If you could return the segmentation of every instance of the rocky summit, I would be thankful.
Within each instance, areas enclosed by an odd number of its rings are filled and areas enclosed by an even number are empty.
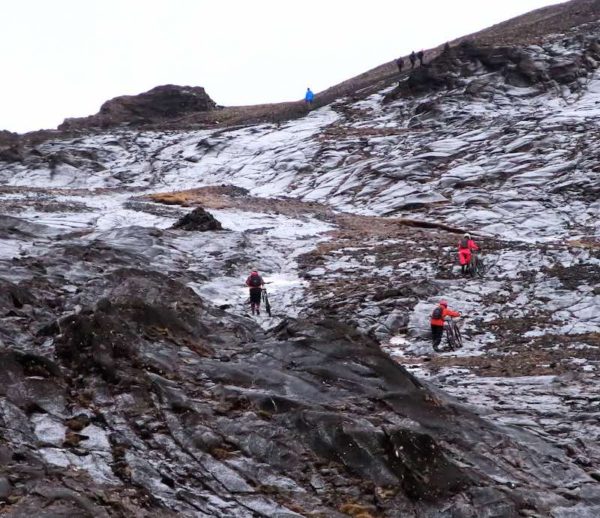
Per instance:
[[[536,12],[426,53],[425,65],[398,75],[393,62],[318,95],[314,106],[216,108],[201,88],[171,87],[109,101],[97,115],[64,123],[60,130],[26,135],[0,134],[0,515],[11,517],[351,517],[358,518],[595,517],[600,515],[600,152],[600,43],[599,2],[577,0]],[[441,297],[460,313],[463,348],[433,350],[428,317]],[[467,231],[481,247],[482,270],[478,276],[462,276],[457,260],[457,243]],[[253,267],[263,276],[272,312],[251,316],[245,279]]]
[[[137,95],[117,97],[106,102],[101,106],[99,113],[88,117],[67,119],[59,126],[59,130],[68,130],[92,128],[105,128],[123,125],[139,125],[163,122],[194,113],[205,112],[215,109],[216,105],[202,87],[182,87],[174,85],[165,85],[154,88],[147,92]]]

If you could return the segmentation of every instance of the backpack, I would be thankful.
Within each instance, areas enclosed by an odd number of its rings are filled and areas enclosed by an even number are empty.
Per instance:
[[[437,306],[433,311],[431,315],[431,318],[434,320],[441,320],[443,317],[443,310],[441,306]]]
[[[469,240],[465,238],[464,238],[460,240],[460,245],[459,245],[461,249],[468,249],[469,247]]]
[[[262,284],[262,280],[260,276],[258,275],[251,275],[249,279],[249,285],[252,287],[260,287]]]

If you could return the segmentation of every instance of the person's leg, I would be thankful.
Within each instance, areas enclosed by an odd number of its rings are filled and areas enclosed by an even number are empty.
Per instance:
[[[461,266],[461,273],[464,274],[465,274],[466,268],[466,263],[464,251],[460,250],[458,254],[459,256],[459,262]]]
[[[261,289],[259,288],[252,288],[250,291],[250,297],[252,308],[253,313],[260,314],[259,311],[260,302],[261,294]]]
[[[431,325],[432,339],[433,346],[434,350],[438,349],[442,339],[443,333],[443,326],[441,326]]]

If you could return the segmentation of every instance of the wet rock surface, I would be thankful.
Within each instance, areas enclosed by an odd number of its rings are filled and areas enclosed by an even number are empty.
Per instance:
[[[39,260],[26,257],[1,264],[3,277],[18,271],[23,280],[20,290],[7,283],[2,323],[12,321],[10,348],[4,343],[2,378],[5,464],[10,471],[6,516],[18,516],[37,505],[54,514],[127,515],[160,512],[194,516],[302,515],[310,511],[333,515],[350,502],[383,514],[423,515],[443,503],[455,511],[465,505],[478,513],[490,507],[516,514],[525,497],[536,500],[535,508],[546,509],[549,487],[583,487],[594,482],[558,448],[525,433],[518,441],[418,380],[389,358],[372,339],[334,321],[285,320],[266,332],[252,321],[218,309],[189,289],[185,270],[168,276],[148,267],[146,256],[153,256],[151,240],[169,240],[157,230],[133,228],[117,236],[111,235],[85,242],[67,237],[58,242],[44,241],[44,271],[38,270]],[[479,496],[484,486],[496,492],[495,503]],[[4,312],[11,304],[22,312],[16,320]],[[520,459],[518,469],[510,463],[517,451]],[[51,301],[49,295],[61,293],[60,301]],[[139,243],[147,242],[144,256],[140,252]]]
[[[598,383],[600,316],[598,195],[600,163],[596,148],[600,85],[590,52],[594,23],[524,48],[483,50],[463,47],[461,60],[470,63],[453,84],[391,99],[392,87],[360,100],[342,100],[294,122],[204,131],[133,131],[123,128],[19,148],[20,158],[0,161],[0,424],[2,428],[0,502],[5,516],[432,516],[595,516],[599,508]],[[428,315],[440,296],[464,314],[464,349],[434,354],[428,334]],[[456,242],[466,229],[482,244],[487,273],[481,278],[462,278],[456,267]],[[267,281],[274,317],[249,318],[243,279],[257,265]],[[210,211],[226,231],[185,232],[173,225],[198,204]],[[550,77],[522,84],[507,72],[519,63],[531,79],[542,68]]]

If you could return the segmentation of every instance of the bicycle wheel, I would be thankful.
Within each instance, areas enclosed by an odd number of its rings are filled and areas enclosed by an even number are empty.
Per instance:
[[[266,290],[263,290],[262,294],[264,303],[265,305],[265,309],[269,317],[271,317],[271,308]]]
[[[453,321],[452,323],[453,333],[455,341],[457,348],[462,348],[463,344],[462,340],[462,336],[459,328],[457,324]]]
[[[455,350],[456,348],[456,341],[454,333],[451,324],[447,324],[445,327],[446,336],[448,345],[449,350]]]
[[[485,275],[486,271],[486,267],[484,261],[480,259],[478,259],[476,266],[476,272],[477,276],[481,278]]]
[[[475,256],[473,254],[466,268],[467,272],[467,273],[470,277],[474,277],[476,273],[477,264],[477,260]]]

